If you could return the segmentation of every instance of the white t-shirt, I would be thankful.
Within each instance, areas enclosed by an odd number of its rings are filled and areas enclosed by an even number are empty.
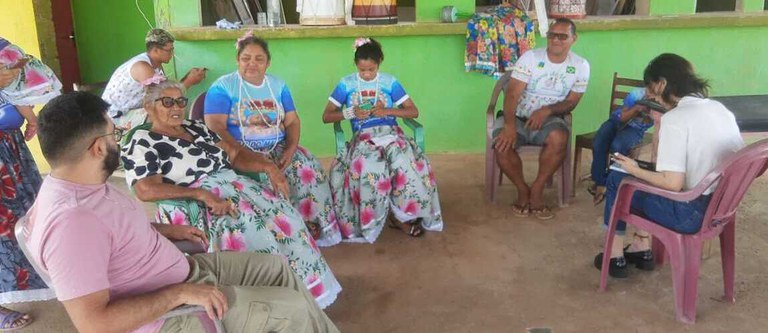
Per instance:
[[[733,113],[723,106],[720,102],[708,99],[688,96],[681,99],[676,107],[662,116],[661,122],[656,170],[661,171],[684,172],[685,176],[684,191],[695,187],[703,178],[729,155],[745,146]],[[704,194],[708,194],[714,191],[714,186],[706,190]]]
[[[513,68],[511,77],[527,84],[518,104],[516,112],[517,116],[527,118],[535,111],[544,106],[553,104],[563,101],[571,91],[582,94],[586,91],[590,73],[589,63],[583,58],[572,52],[569,53],[565,61],[561,63],[554,63],[550,62],[545,48],[539,48],[527,52],[522,55]]]

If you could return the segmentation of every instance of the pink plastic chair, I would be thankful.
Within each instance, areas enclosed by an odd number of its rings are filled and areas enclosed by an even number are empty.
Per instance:
[[[676,319],[687,324],[695,324],[698,281],[703,241],[719,236],[723,269],[724,300],[731,303],[735,302],[734,293],[735,259],[735,231],[736,211],[747,190],[755,178],[763,174],[768,166],[768,139],[752,144],[729,157],[710,173],[694,188],[685,192],[676,192],[659,189],[635,179],[624,179],[620,185],[606,235],[599,291],[606,291],[611,248],[618,220],[620,220],[653,234],[653,250],[657,263],[662,264],[668,253],[671,264],[676,315]],[[631,199],[635,190],[658,195],[677,201],[690,201],[696,199],[713,184],[718,184],[712,195],[703,219],[701,230],[695,234],[681,234],[666,228],[633,213],[630,208]]]
[[[498,186],[502,183],[503,177],[502,173],[496,161],[493,146],[493,138],[492,134],[494,125],[496,104],[499,96],[510,79],[510,72],[507,72],[498,80],[494,88],[486,113],[486,163],[485,178],[486,200],[494,203]],[[571,181],[572,151],[572,140],[569,138],[566,148],[566,156],[560,168],[556,172],[557,180],[558,203],[560,207],[566,207],[570,202],[570,195],[573,185]],[[538,157],[541,151],[542,147],[538,146],[521,146],[517,150],[520,156],[533,155]],[[572,116],[569,114],[564,118],[570,130],[572,127]]]
[[[225,333],[224,327],[220,321],[212,321],[207,315],[205,308],[199,306],[183,305],[166,313],[158,319],[167,319],[179,316],[196,315],[199,319],[206,332],[213,333]],[[34,260],[29,251],[27,244],[29,232],[27,224],[27,216],[22,216],[17,221],[14,230],[18,245],[34,269],[45,283],[52,288],[52,283],[49,276],[39,263]],[[188,254],[205,253],[205,249],[201,244],[189,241],[177,241],[173,243],[181,251]]]
[[[189,120],[204,120],[204,104],[207,92],[203,92],[197,96],[193,101],[189,113]]]

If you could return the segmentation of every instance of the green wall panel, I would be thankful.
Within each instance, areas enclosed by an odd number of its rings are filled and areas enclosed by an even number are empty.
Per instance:
[[[768,56],[768,27],[755,27],[727,28],[611,31],[590,31],[582,33],[573,50],[591,62],[592,76],[588,90],[574,115],[574,133],[581,133],[593,130],[606,119],[611,80],[614,70],[624,76],[641,78],[643,69],[650,59],[663,52],[676,52],[691,60],[701,74],[711,82],[714,94],[768,94],[763,78],[768,76],[768,67],[761,65]],[[433,152],[481,152],[484,146],[484,112],[495,80],[477,73],[465,73],[463,69],[464,37],[459,35],[432,36],[381,37],[386,59],[381,70],[395,75],[402,83],[421,111],[419,119],[426,127],[427,150]],[[329,38],[325,39],[279,39],[270,42],[273,59],[269,72],[285,80],[293,93],[302,121],[302,144],[321,156],[332,155],[334,147],[331,125],[321,124],[321,114],[331,90],[342,76],[354,72],[352,38]],[[220,75],[236,70],[233,40],[220,41],[178,41],[176,51],[184,60],[176,64],[182,74],[194,65],[210,68],[208,79],[189,93],[190,98],[199,93]],[[538,40],[537,45],[544,46],[546,41]]]
[[[107,80],[116,67],[129,58],[144,50],[144,37],[149,28],[147,23],[138,11],[134,0],[118,0],[114,1],[94,0],[72,0],[73,13],[82,81],[88,83]],[[155,18],[153,0],[138,0],[139,5],[149,20],[154,26]]]

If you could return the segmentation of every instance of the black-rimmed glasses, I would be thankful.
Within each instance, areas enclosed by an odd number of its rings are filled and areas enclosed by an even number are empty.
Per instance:
[[[95,144],[96,140],[102,137],[113,135],[114,138],[117,144],[118,143],[119,144],[124,134],[124,133],[123,129],[115,127],[112,133],[103,134],[98,136],[93,139],[92,143],[88,146],[87,150],[89,150]]]
[[[188,102],[188,98],[186,97],[180,97],[175,99],[171,97],[162,97],[155,99],[155,102],[160,101],[163,106],[167,108],[170,108],[175,104],[179,107],[183,108],[187,106]]]

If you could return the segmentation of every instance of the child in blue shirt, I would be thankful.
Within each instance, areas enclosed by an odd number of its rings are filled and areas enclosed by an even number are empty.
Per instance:
[[[618,152],[623,155],[628,155],[630,151],[642,141],[645,132],[654,124],[649,115],[649,107],[636,104],[636,102],[644,98],[645,94],[645,88],[636,88],[629,92],[623,102],[623,106],[612,113],[608,120],[603,123],[593,139],[593,159],[591,167],[591,174],[594,185],[587,189],[593,196],[593,201],[596,206],[604,200],[605,186],[607,174],[608,155]]]

